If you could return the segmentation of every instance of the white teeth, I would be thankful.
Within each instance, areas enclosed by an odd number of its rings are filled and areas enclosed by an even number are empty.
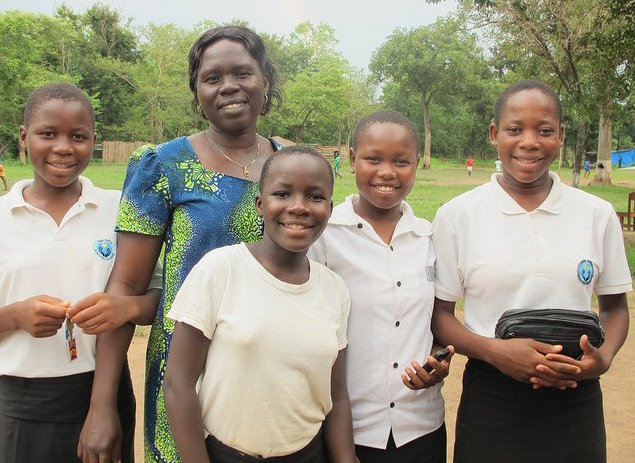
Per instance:
[[[223,105],[223,109],[235,109],[239,108],[243,106],[243,103],[233,103],[235,104],[231,104],[224,106]]]
[[[530,159],[520,158],[516,158],[517,162],[521,163],[522,164],[534,164],[538,162],[540,160],[536,159]]]
[[[392,191],[396,188],[392,186],[380,185],[376,185],[375,188],[381,191]]]
[[[308,227],[305,226],[300,224],[286,224],[285,227],[292,230],[302,230]]]

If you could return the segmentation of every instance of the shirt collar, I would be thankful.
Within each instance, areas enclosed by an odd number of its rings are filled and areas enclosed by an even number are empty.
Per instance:
[[[494,173],[491,178],[490,183],[498,205],[501,212],[512,215],[515,214],[523,214],[527,213],[501,186],[498,180],[504,174],[498,173]],[[535,209],[544,211],[553,214],[559,214],[562,206],[563,186],[559,176],[553,172],[549,172],[549,176],[552,181],[552,185],[549,193],[546,199]]]
[[[16,182],[7,195],[9,208],[11,210],[22,207],[26,207],[28,204],[24,199],[22,191],[33,183],[33,179],[27,179]],[[80,176],[79,181],[82,187],[82,191],[78,203],[80,205],[85,205],[89,204],[98,205],[98,199],[96,189],[92,181],[85,177]]]
[[[402,201],[400,208],[402,216],[395,230],[395,235],[408,232],[412,232],[420,236],[429,236],[432,234],[431,227],[428,221],[424,220],[418,220],[411,207],[406,201]],[[356,194],[353,194],[346,197],[345,201],[333,210],[333,213],[329,221],[329,225],[349,226],[353,226],[357,227],[357,224],[362,223],[369,225],[367,221],[358,215],[354,210],[352,202],[360,196]]]

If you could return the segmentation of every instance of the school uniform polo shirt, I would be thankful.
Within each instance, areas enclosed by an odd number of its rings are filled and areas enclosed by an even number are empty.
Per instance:
[[[16,183],[8,194],[0,198],[0,307],[38,295],[50,295],[73,303],[93,293],[103,291],[112,268],[116,252],[116,239],[114,228],[118,207],[120,192],[96,188],[88,178],[80,177],[82,191],[79,200],[68,211],[59,226],[49,215],[24,201],[22,192],[33,180],[26,180]],[[21,330],[0,333],[0,375],[10,375],[23,377],[57,377],[95,370],[95,336],[83,334],[77,326],[73,332],[77,342],[77,359],[70,362],[63,326],[53,337],[35,338]]]
[[[326,230],[309,251],[309,256],[331,268],[343,278],[351,295],[351,309],[348,328],[347,378],[356,444],[385,450],[391,428],[396,445],[400,446],[438,429],[444,423],[444,406],[440,384],[425,390],[413,391],[405,387],[401,380],[402,371],[415,359],[422,364],[430,353],[433,341],[430,326],[434,295],[434,269],[435,255],[430,240],[431,226],[428,221],[415,217],[409,205],[403,201],[401,208],[403,214],[396,227],[390,244],[384,243],[369,223],[355,213],[352,203],[354,194],[335,208]]]
[[[454,198],[439,209],[433,223],[433,241],[437,255],[436,278],[436,297],[446,301],[456,301],[463,296],[465,309],[464,320],[465,326],[479,335],[493,337],[496,323],[502,313],[509,309],[528,309],[561,308],[590,311],[593,292],[598,295],[626,293],[632,289],[632,282],[625,254],[622,232],[615,212],[611,204],[595,196],[563,184],[555,173],[549,173],[553,186],[541,206],[530,212],[525,211],[503,190],[498,181],[502,174],[493,174],[490,182]]]

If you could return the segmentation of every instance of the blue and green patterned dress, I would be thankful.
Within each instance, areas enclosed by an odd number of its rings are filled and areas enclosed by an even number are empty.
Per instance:
[[[256,213],[254,199],[258,191],[258,183],[208,170],[200,163],[187,137],[182,137],[154,147],[149,145],[140,148],[131,156],[124,185],[116,230],[164,237],[164,257],[163,294],[148,342],[146,368],[144,449],[146,462],[180,462],[170,430],[164,405],[163,380],[174,323],[166,317],[177,292],[193,266],[210,250],[227,245],[258,240],[262,235],[262,224]]]

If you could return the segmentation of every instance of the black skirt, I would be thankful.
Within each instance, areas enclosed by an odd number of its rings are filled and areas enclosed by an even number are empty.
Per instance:
[[[454,454],[454,463],[557,463],[606,463],[606,438],[603,413],[602,393],[598,379],[581,381],[575,389],[542,388],[534,390],[532,385],[516,381],[485,362],[469,359],[463,377],[463,390],[457,415]]]
[[[94,371],[80,374],[54,378],[27,378],[8,376],[0,376],[0,463],[38,463],[42,462],[61,463],[78,462],[77,447],[81,430],[89,408]],[[123,432],[122,455],[122,463],[134,463],[133,444],[135,420],[135,402],[129,368],[127,362],[123,371],[118,394],[118,408]]]

